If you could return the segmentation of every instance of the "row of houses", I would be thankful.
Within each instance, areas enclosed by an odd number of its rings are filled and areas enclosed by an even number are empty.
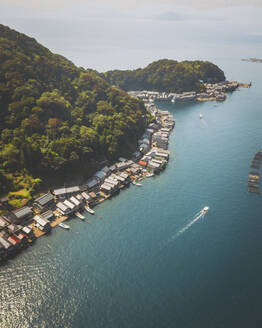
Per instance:
[[[205,99],[208,100],[216,100],[220,101],[226,99],[226,92],[230,92],[235,90],[239,87],[239,83],[235,81],[224,81],[217,83],[203,83],[202,81],[204,88],[205,86],[205,91],[201,93],[197,93],[194,91],[179,93],[172,93],[149,91],[144,90],[142,91],[129,91],[129,95],[143,100],[147,104],[151,104],[155,101],[166,101],[177,102],[192,101],[196,100],[197,101],[201,101]]]
[[[29,207],[24,207],[18,210],[13,211],[4,215],[0,216],[0,262],[10,257],[15,254],[19,251],[26,247],[35,239],[32,228],[29,224],[33,221],[33,213]]]
[[[129,185],[133,177],[140,177],[147,172],[157,173],[164,169],[168,161],[170,153],[167,149],[169,136],[175,124],[173,116],[168,111],[160,111],[152,104],[146,108],[154,115],[156,119],[154,123],[149,124],[142,137],[138,142],[138,150],[132,154],[132,159],[119,158],[117,162],[110,166],[106,166],[99,170],[82,185],[55,189],[35,199],[33,203],[32,207],[26,206],[16,210],[11,211],[4,215],[0,216],[0,260],[8,257],[24,247],[35,239],[33,230],[33,226],[41,231],[46,233],[51,230],[51,224],[57,215],[62,215],[69,216],[80,210],[86,205],[90,207],[94,206],[101,200],[113,195],[123,188]]]
[[[149,127],[150,129],[150,133],[146,135],[149,141],[149,146],[146,153],[142,152],[143,154],[138,163],[142,168],[148,170],[153,173],[158,173],[165,168],[168,162],[170,154],[170,151],[168,151],[169,137],[175,125],[175,120],[171,114],[167,111],[162,111],[158,109],[154,106],[150,105],[151,106],[147,106],[148,111],[156,117],[156,123],[152,123]]]

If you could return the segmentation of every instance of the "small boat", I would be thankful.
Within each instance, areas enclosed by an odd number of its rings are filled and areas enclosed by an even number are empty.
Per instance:
[[[81,213],[77,212],[75,214],[79,219],[84,220],[85,220],[85,218]]]
[[[149,173],[147,176],[148,178],[154,176],[154,173]]]
[[[62,222],[58,224],[58,226],[64,229],[69,230],[70,228],[70,226]]]
[[[132,185],[140,186],[138,187],[142,186],[142,184],[135,181],[131,182],[134,184]]]
[[[85,207],[86,211],[91,214],[95,214],[94,209],[93,211],[90,207],[86,206]]]
[[[200,119],[204,118],[203,117],[202,113],[201,115],[200,113]]]
[[[201,211],[202,214],[206,214],[208,212],[209,208],[208,206],[205,206]]]

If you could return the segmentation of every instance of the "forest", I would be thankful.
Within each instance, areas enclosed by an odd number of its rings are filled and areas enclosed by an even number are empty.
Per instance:
[[[0,194],[5,196],[8,192],[10,203],[14,206],[21,206],[31,198],[43,186],[47,188],[52,184],[71,181],[76,177],[83,179],[94,172],[101,163],[113,161],[121,155],[127,156],[136,149],[137,141],[143,132],[146,125],[146,111],[142,102],[128,96],[126,92],[112,86],[102,78],[94,71],[76,67],[72,62],[61,56],[53,53],[41,45],[34,39],[0,24],[0,180]]]
[[[141,68],[134,70],[113,70],[100,74],[106,81],[115,86],[127,91],[136,90],[148,90],[152,91],[182,93],[180,92],[195,91],[200,92],[204,90],[203,82],[214,83],[225,81],[225,76],[223,71],[219,67],[212,63],[207,61],[184,61],[180,62],[173,60],[165,59],[161,59],[150,64],[141,70]]]

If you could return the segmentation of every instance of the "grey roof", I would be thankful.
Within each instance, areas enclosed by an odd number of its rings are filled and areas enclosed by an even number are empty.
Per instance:
[[[46,219],[49,219],[53,217],[54,215],[52,211],[50,210],[47,211],[41,214],[42,217]]]
[[[11,245],[9,242],[2,237],[0,237],[0,243],[5,247],[3,248],[8,249]]]
[[[96,177],[102,180],[102,179],[106,177],[106,173],[105,172],[101,170],[101,171],[96,172],[94,175]]]
[[[72,186],[74,187],[70,187],[66,188],[66,193],[72,193],[80,191],[80,187],[78,186]]]
[[[58,189],[55,189],[53,192],[55,196],[57,196],[61,195],[66,194],[66,188],[62,188]]]
[[[50,193],[48,193],[36,199],[35,202],[39,203],[42,206],[46,205],[49,202],[53,200],[54,200],[54,198],[52,194]]]
[[[28,206],[24,206],[26,207],[23,207],[19,209],[13,211],[13,214],[18,218],[23,218],[25,216],[33,214],[31,210]]]
[[[8,225],[8,224],[4,219],[3,217],[0,217],[0,229],[2,226],[2,228]]]
[[[58,208],[64,212],[65,212],[69,209],[68,208],[64,203],[60,202],[56,204],[57,208]]]
[[[70,187],[57,189],[53,191],[54,195],[57,196],[65,194],[72,193],[80,191],[80,187],[78,186],[73,186],[75,187]]]
[[[88,180],[86,184],[87,184],[88,188],[92,188],[100,183],[94,178],[92,178]]]

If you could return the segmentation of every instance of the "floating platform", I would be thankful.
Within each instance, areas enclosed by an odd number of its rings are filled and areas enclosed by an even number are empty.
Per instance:
[[[250,167],[252,168],[259,169],[260,167],[260,165],[255,164],[251,164]]]
[[[259,194],[260,192],[258,188],[253,188],[249,187],[248,190],[248,192],[255,193]]]

